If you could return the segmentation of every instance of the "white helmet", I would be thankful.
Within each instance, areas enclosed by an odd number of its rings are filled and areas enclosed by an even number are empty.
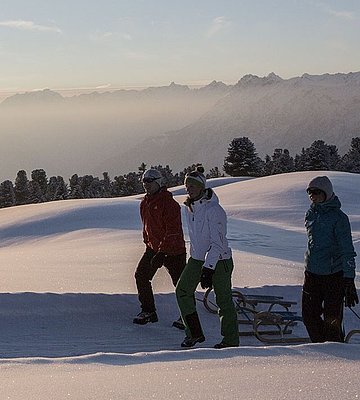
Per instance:
[[[161,188],[163,185],[163,179],[162,175],[159,170],[155,169],[149,169],[145,171],[142,177],[142,182],[151,182],[156,181],[156,182]]]

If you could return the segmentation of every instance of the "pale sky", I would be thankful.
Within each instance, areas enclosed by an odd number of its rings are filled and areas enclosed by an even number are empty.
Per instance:
[[[174,81],[179,84],[204,85],[215,79],[229,84],[235,83],[244,75],[249,73],[261,76],[274,72],[284,78],[300,76],[304,73],[316,74],[360,71],[360,0],[178,0],[0,0],[0,93],[48,88],[55,89],[143,87],[167,85]]]

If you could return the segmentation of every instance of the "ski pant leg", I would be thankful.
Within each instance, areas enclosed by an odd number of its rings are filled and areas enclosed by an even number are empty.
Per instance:
[[[191,330],[191,326],[189,326],[189,320],[188,316],[196,313],[196,302],[194,293],[200,281],[201,274],[202,270],[203,262],[204,261],[196,260],[190,257],[181,275],[176,287],[176,296],[182,319],[184,323],[186,336],[192,337]]]
[[[324,283],[324,317],[325,341],[344,342],[344,333],[342,328],[343,312],[343,301],[344,297],[343,278],[343,273],[342,272],[326,276]]]
[[[317,343],[325,341],[325,333],[324,322],[322,318],[323,310],[322,304],[323,300],[322,287],[317,275],[312,274],[306,271],[305,276],[302,293],[302,313],[303,321],[312,342]]]
[[[232,346],[239,346],[239,335],[237,315],[232,298],[232,288],[231,277],[234,266],[232,258],[227,260],[221,260],[217,263],[214,275],[213,276],[213,284],[216,302],[219,308],[218,312],[220,319],[221,334],[225,343]]]
[[[305,271],[305,279],[303,288],[302,303],[302,310],[303,320],[312,342],[322,342],[329,341],[344,342],[344,333],[342,329],[344,288],[343,290],[343,274],[342,271],[331,275],[316,275]]]
[[[164,265],[168,272],[172,280],[173,285],[176,286],[177,283],[185,267],[186,263],[186,252],[183,253],[179,255],[177,255],[171,256],[167,255],[164,261]]]
[[[158,269],[151,266],[151,260],[155,253],[151,248],[147,248],[145,252],[139,262],[135,272],[135,278],[138,294],[138,296],[142,311],[148,312],[152,312],[156,311],[155,302],[151,282],[157,270]]]

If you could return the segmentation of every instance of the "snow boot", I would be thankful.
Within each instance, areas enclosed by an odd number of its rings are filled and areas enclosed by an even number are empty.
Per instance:
[[[186,321],[186,323],[190,331],[191,336],[186,336],[182,343],[181,342],[181,347],[185,347],[187,348],[192,347],[197,343],[201,343],[205,341],[205,338],[203,334],[199,318],[197,313],[196,311],[191,314],[190,314],[185,317]]]
[[[194,338],[189,337],[185,337],[185,338],[181,344],[181,347],[185,348],[189,348],[194,346],[197,343],[201,343],[205,341],[205,339],[204,335],[200,335],[202,336]]]
[[[158,321],[157,313],[155,311],[153,312],[148,312],[142,311],[133,319],[133,323],[135,324],[144,325],[150,322],[153,323]]]
[[[172,326],[177,328],[181,330],[185,330],[185,326],[184,325],[181,317],[180,316],[177,320],[172,323]]]
[[[223,342],[218,343],[214,345],[214,349],[221,349],[225,348],[238,347],[238,345],[230,345],[222,341]]]

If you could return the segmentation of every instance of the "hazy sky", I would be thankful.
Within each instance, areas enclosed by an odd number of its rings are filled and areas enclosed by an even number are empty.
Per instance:
[[[0,92],[12,92],[46,88],[61,89],[96,87],[112,88],[168,85],[172,81],[181,84],[206,84],[214,79],[233,84],[244,75],[250,73],[263,76],[273,71],[284,78],[302,75],[306,72],[312,74],[360,71],[360,0],[334,0],[328,1],[306,0],[100,0],[0,0]]]

